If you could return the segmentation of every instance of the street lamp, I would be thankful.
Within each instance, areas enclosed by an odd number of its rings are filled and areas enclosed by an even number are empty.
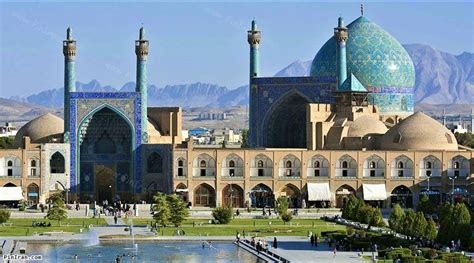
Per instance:
[[[454,191],[455,179],[457,179],[457,176],[453,176],[448,178],[452,181],[452,187],[451,200],[451,204],[454,205]]]

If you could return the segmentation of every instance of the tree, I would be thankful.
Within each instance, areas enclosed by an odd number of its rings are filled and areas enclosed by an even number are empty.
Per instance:
[[[10,211],[4,210],[0,210],[0,224],[2,224],[8,221],[10,217]]]
[[[241,148],[247,148],[249,146],[248,143],[248,137],[249,133],[248,129],[242,129],[241,136],[242,140],[241,144]]]
[[[158,224],[165,227],[169,222],[170,214],[170,210],[169,205],[167,201],[166,195],[165,195],[161,193],[157,193],[154,197],[154,201],[156,203],[153,205],[153,209],[154,213],[153,218],[157,224]]]
[[[227,205],[226,205],[222,207],[218,207],[213,210],[212,215],[213,216],[215,220],[219,222],[219,224],[227,224],[231,222],[233,214],[233,211],[231,207]]]
[[[432,241],[436,239],[437,234],[436,225],[432,218],[430,218],[427,223],[427,225],[424,232],[423,237],[428,240]]]
[[[54,220],[58,221],[58,224],[61,225],[61,221],[65,219],[67,219],[67,212],[65,208],[65,203],[64,201],[62,192],[56,192],[51,195],[48,199],[48,203],[52,205],[52,206],[48,211],[46,216],[44,217],[50,220]]]
[[[415,216],[415,219],[413,229],[412,227],[414,236],[419,238],[424,236],[424,234],[426,231],[427,226],[428,224],[424,216],[423,212],[417,212]]]
[[[415,212],[411,209],[408,209],[405,213],[405,215],[402,226],[402,234],[404,234],[408,236],[413,237],[415,232],[414,229],[415,224],[416,216]]]
[[[189,216],[189,212],[184,202],[180,197],[175,194],[173,194],[167,196],[167,200],[170,212],[170,216],[169,221],[175,225],[176,227],[180,226],[183,221]]]
[[[392,209],[388,219],[389,225],[391,229],[397,232],[400,232],[401,228],[405,215],[404,211],[403,210],[400,206],[399,204],[395,204]]]
[[[14,149],[14,137],[0,137],[0,149]]]
[[[349,219],[349,220],[354,219],[355,210],[358,202],[357,198],[353,195],[350,195],[349,199],[348,199],[343,208],[342,214],[342,218]]]
[[[464,203],[457,203],[452,210],[453,214],[452,216],[453,220],[453,231],[452,229],[453,238],[460,239],[462,245],[466,247],[469,245],[471,234],[471,225],[470,227],[471,216],[468,209]]]
[[[416,210],[417,208],[417,212],[419,211],[424,213],[425,215],[429,215],[434,213],[435,211],[434,206],[430,204],[429,198],[428,196],[424,194],[418,204]]]
[[[374,226],[380,227],[384,227],[386,225],[383,219],[383,216],[380,208],[373,208],[372,206],[372,212],[373,212],[370,224]]]
[[[289,205],[288,198],[282,196],[277,199],[277,211],[280,216],[281,216],[287,212]]]

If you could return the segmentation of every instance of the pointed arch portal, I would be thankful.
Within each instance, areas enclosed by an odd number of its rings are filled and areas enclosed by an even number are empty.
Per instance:
[[[127,119],[113,109],[106,106],[96,111],[79,126],[78,136],[80,173],[79,180],[79,185],[81,200],[93,200],[98,201],[107,200],[110,202],[114,199],[129,200],[132,195],[133,139],[133,127]]]
[[[267,115],[263,131],[264,135],[264,146],[272,148],[306,148],[306,106],[310,101],[298,92],[295,91],[285,95],[277,101]]]

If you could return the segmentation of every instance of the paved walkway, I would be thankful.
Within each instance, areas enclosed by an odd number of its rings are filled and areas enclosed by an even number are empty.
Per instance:
[[[125,226],[127,225],[123,220],[122,218],[118,218],[117,223],[114,222],[114,217],[110,216],[104,216],[103,218],[105,219],[106,223],[110,226]]]
[[[337,252],[336,256],[333,255],[333,250],[325,243],[318,244],[318,247],[312,247],[308,239],[303,237],[286,237],[277,237],[278,243],[278,249],[271,248],[270,250],[274,253],[293,262],[339,262],[343,263],[364,262],[364,260],[357,255],[357,252]],[[271,243],[274,239],[267,239],[267,242]]]

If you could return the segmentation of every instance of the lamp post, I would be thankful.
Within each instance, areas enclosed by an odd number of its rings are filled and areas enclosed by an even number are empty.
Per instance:
[[[453,176],[449,178],[452,182],[452,187],[451,200],[451,204],[454,205],[454,190],[455,180],[457,177],[458,176]]]

